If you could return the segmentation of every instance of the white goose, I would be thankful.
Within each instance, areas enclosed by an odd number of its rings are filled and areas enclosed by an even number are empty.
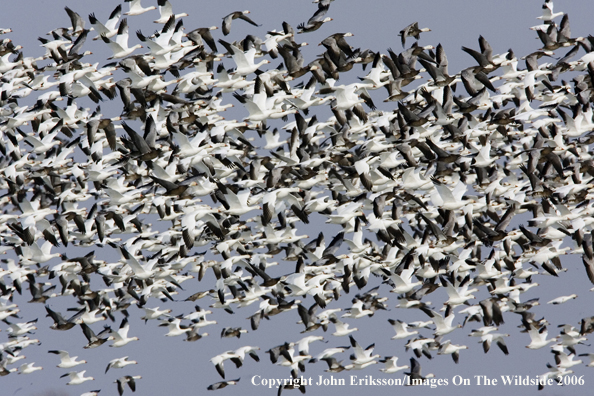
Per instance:
[[[439,354],[437,355],[444,355],[451,354],[454,361],[457,364],[459,360],[459,351],[464,349],[468,349],[468,347],[464,345],[456,345],[452,344],[450,340],[448,340],[441,344],[439,349],[437,353]]]
[[[413,335],[418,334],[418,331],[411,331],[413,332],[408,331],[408,324],[400,320],[398,320],[388,319],[389,323],[391,324],[394,329],[396,333],[397,334],[391,338],[394,339],[402,339],[407,338]]]
[[[129,55],[137,49],[142,47],[143,45],[137,44],[132,47],[128,47],[128,28],[127,19],[125,18],[121,20],[117,33],[115,37],[115,42],[113,42],[108,38],[104,36],[101,36],[102,40],[109,46],[113,53],[113,56],[107,59],[115,59],[127,57]]]
[[[137,364],[137,362],[132,360],[128,360],[128,356],[124,356],[126,357],[118,358],[114,359],[109,362],[106,368],[105,373],[111,368],[121,368],[125,367],[129,365]]]
[[[111,331],[111,336],[107,339],[114,341],[109,347],[121,347],[127,344],[132,341],[136,341],[140,339],[137,337],[128,337],[128,333],[130,326],[127,318],[124,318],[118,330],[116,331]]]
[[[395,373],[404,369],[406,369],[411,368],[407,365],[402,366],[398,366],[397,363],[398,357],[394,356],[390,357],[387,357],[379,361],[385,364],[385,368],[379,370],[382,372],[389,374]]]
[[[188,13],[173,14],[172,5],[168,0],[158,0],[158,9],[160,13],[160,18],[152,22],[159,23],[163,24],[168,22],[168,21],[173,15],[175,20],[176,19],[188,16]]]
[[[349,324],[341,321],[340,321],[334,314],[329,317],[329,319],[335,326],[335,330],[336,330],[332,335],[339,337],[345,336],[349,334],[358,330],[358,328],[349,328]]]
[[[94,378],[92,377],[84,377],[86,370],[82,370],[84,371],[76,372],[70,372],[65,374],[60,377],[61,378],[68,376],[69,376],[70,380],[66,385],[78,385],[84,383],[84,382],[94,380]]]
[[[354,351],[354,360],[352,357],[351,359],[354,365],[364,365],[369,363],[380,357],[380,355],[372,355],[375,344],[370,345],[364,350],[353,337],[349,336],[350,341],[352,347]]]
[[[98,35],[92,40],[99,40],[100,36],[104,36],[110,38],[117,34],[118,30],[117,28],[117,24],[120,19],[122,13],[122,9],[121,4],[114,9],[110,15],[108,20],[104,24],[96,18],[94,13],[89,14],[89,20],[94,29]]]
[[[550,343],[555,342],[558,338],[547,339],[548,333],[546,326],[544,326],[540,329],[532,326],[527,330],[531,339],[531,343],[525,347],[531,349],[539,349],[544,347]]]
[[[456,329],[462,327],[461,325],[457,325],[453,326],[452,323],[455,316],[451,308],[448,304],[448,308],[446,309],[445,318],[442,315],[435,311],[430,311],[432,314],[432,319],[436,327],[434,334],[437,336],[442,336],[450,333]],[[425,312],[429,314],[429,311]]]
[[[127,15],[133,16],[137,15],[140,15],[148,11],[156,9],[156,6],[142,7],[141,2],[141,0],[125,0],[123,1],[129,4],[129,11],[124,14]]]
[[[88,363],[86,362],[88,361],[84,360],[77,361],[77,356],[71,357],[67,351],[59,350],[51,350],[47,352],[50,353],[55,354],[59,356],[61,360],[57,367],[64,368],[70,368],[83,364]]]
[[[256,48],[251,48],[245,52],[236,46],[228,43],[222,40],[218,41],[225,46],[231,55],[237,67],[233,74],[237,74],[241,76],[246,76],[254,72],[261,66],[270,62],[269,60],[265,59],[256,64],[254,60],[256,53]]]
[[[20,366],[18,370],[19,374],[28,374],[44,369],[41,367],[34,366],[35,362],[31,362],[33,363],[25,363]]]

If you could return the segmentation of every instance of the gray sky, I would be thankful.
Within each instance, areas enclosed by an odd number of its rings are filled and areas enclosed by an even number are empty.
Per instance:
[[[143,312],[134,306],[129,308],[131,326],[130,335],[141,339],[122,348],[111,348],[106,345],[94,350],[83,350],[86,340],[79,328],[66,332],[51,331],[42,304],[26,304],[30,294],[24,289],[23,294],[15,299],[25,320],[39,319],[34,337],[42,340],[42,345],[28,347],[24,352],[27,362],[35,362],[44,370],[28,375],[10,375],[0,380],[3,395],[43,395],[45,390],[54,390],[60,394],[77,395],[92,389],[102,389],[101,396],[117,394],[114,380],[123,375],[142,375],[136,395],[181,394],[196,395],[205,393],[208,385],[221,380],[209,360],[214,355],[246,345],[260,346],[260,364],[248,359],[242,368],[236,369],[229,360],[225,365],[228,380],[241,377],[241,384],[217,392],[241,392],[246,395],[275,394],[277,390],[251,386],[250,379],[255,375],[270,378],[289,378],[289,369],[271,365],[264,351],[285,341],[297,341],[302,337],[297,312],[287,313],[262,322],[259,330],[244,335],[239,339],[219,339],[222,327],[237,326],[249,328],[247,317],[256,311],[257,305],[238,310],[235,315],[218,313],[209,318],[219,321],[217,325],[205,328],[211,335],[195,343],[182,342],[182,337],[164,337],[166,330],[157,326],[156,320],[145,325],[139,318]],[[316,45],[332,33],[349,31],[355,35],[348,40],[352,46],[386,53],[389,46],[397,52],[403,50],[397,32],[413,21],[433,30],[421,36],[420,45],[442,43],[447,53],[452,74],[476,62],[459,47],[478,48],[478,37],[482,34],[490,43],[497,54],[512,48],[518,57],[542,47],[536,34],[527,28],[538,24],[542,1],[418,1],[414,2],[335,0],[327,14],[335,19],[313,33],[300,35],[297,39],[311,44],[303,51],[307,60],[324,51]],[[450,356],[434,356],[434,360],[420,359],[424,372],[449,381],[450,385],[439,389],[440,394],[494,394],[507,390],[503,387],[451,386],[452,377],[458,374],[473,381],[476,374],[494,377],[505,375],[535,376],[546,372],[545,362],[555,363],[548,347],[537,351],[526,350],[529,336],[518,332],[519,316],[508,314],[500,332],[513,334],[506,341],[511,354],[506,357],[495,346],[486,356],[476,340],[466,335],[480,324],[472,323],[450,335],[453,343],[468,345],[470,349],[461,353],[459,365],[454,365]],[[234,21],[229,39],[239,40],[249,33],[264,37],[267,30],[282,29],[281,22],[286,20],[294,27],[308,19],[317,8],[308,1],[232,1],[204,2],[172,0],[174,11],[190,14],[183,20],[187,31],[206,26],[221,25],[222,17],[233,11],[249,9],[251,19],[263,25],[257,28],[239,20]],[[7,36],[17,45],[22,45],[25,56],[41,56],[44,52],[36,38],[59,26],[68,26],[70,22],[63,8],[66,4],[85,18],[92,12],[103,22],[118,2],[105,0],[101,8],[93,1],[42,1],[25,0],[4,4],[0,28],[13,28]],[[537,317],[545,315],[551,323],[550,335],[558,334],[557,324],[569,323],[575,325],[580,318],[592,315],[592,294],[579,257],[568,257],[562,261],[569,270],[557,279],[542,275],[536,280],[541,286],[523,295],[523,299],[539,297],[542,305],[533,309]],[[389,295],[389,312],[378,311],[374,317],[348,321],[360,330],[353,335],[363,347],[375,342],[376,352],[383,356],[397,355],[401,364],[407,364],[413,352],[403,350],[405,342],[389,340],[394,335],[387,319],[427,320],[421,311],[404,311],[395,309],[396,295]],[[46,352],[53,349],[63,349],[89,362],[75,369],[84,369],[96,380],[77,386],[66,386],[67,378],[58,378],[69,370],[55,368],[59,358]],[[573,36],[588,36],[591,16],[591,3],[585,0],[557,1],[555,10],[569,13]],[[151,22],[159,16],[156,10],[140,16],[128,17],[131,45],[138,43],[134,33],[139,28],[147,35],[160,26]],[[376,390],[375,388],[350,386],[330,388],[307,387],[307,395],[322,395],[327,391],[355,395]],[[208,289],[214,280],[210,271],[203,283],[191,280],[183,284],[184,288],[175,298],[182,300],[196,291]],[[87,61],[103,63],[109,54],[102,42],[89,40],[84,45],[94,53]],[[140,364],[102,374],[109,360],[128,355]],[[175,314],[192,312],[194,302],[162,303],[151,301],[149,307],[173,308]],[[334,374],[336,378],[371,375],[375,378],[391,378],[378,371],[382,363],[362,371]],[[329,343],[310,346],[314,354],[332,346],[348,345],[348,338],[338,339],[318,331]],[[305,377],[330,376],[324,363],[306,365]],[[583,393],[586,387],[554,387],[541,393],[557,395]],[[578,293],[578,299],[561,306],[547,306],[545,302],[557,296]],[[422,395],[436,392],[430,389],[418,387],[399,390],[381,388],[380,394],[399,392]],[[51,306],[63,312],[73,302],[69,296],[50,299]],[[573,368],[577,376],[584,375],[588,387],[594,379],[590,368],[581,365]],[[117,97],[113,103],[102,103],[103,113],[117,115],[121,101]],[[348,84],[366,73],[357,66],[342,78]],[[442,289],[429,296],[436,309],[447,297]],[[536,393],[536,387],[510,387],[515,394],[527,395]],[[313,237],[318,232],[322,218],[318,217],[318,223],[299,231]],[[338,301],[337,306],[346,307],[358,291],[353,290]],[[246,115],[237,109],[224,117],[240,119]],[[279,275],[293,270],[294,262],[285,263],[287,270],[277,269]],[[205,309],[212,302],[208,297],[196,302]],[[336,229],[324,229],[328,243]],[[0,342],[6,341],[5,325],[1,325]],[[378,103],[382,109],[391,110],[396,106]],[[76,256],[83,249],[67,251],[69,256]],[[584,353],[592,349],[580,346],[577,353]],[[488,297],[484,290],[474,302]],[[143,6],[153,5],[152,1],[143,0]],[[227,95],[225,102],[238,103]],[[224,38],[219,29],[214,38]],[[314,301],[309,297],[305,305],[310,306]],[[231,67],[233,62],[225,59],[226,66]],[[461,323],[463,316],[459,314],[455,320]],[[97,332],[101,328],[99,324],[92,326]],[[348,362],[348,354],[343,354],[341,358]],[[567,52],[559,49],[557,56]],[[395,378],[403,378],[400,371]]]

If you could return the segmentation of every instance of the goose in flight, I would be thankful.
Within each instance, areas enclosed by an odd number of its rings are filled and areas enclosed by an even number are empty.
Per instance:
[[[173,11],[172,6],[169,0],[158,0],[158,9],[160,13],[160,18],[159,18],[153,22],[163,24],[167,23],[171,17],[174,17],[174,20],[180,18],[190,16],[186,13],[174,14]]]
[[[71,357],[67,351],[59,350],[51,350],[47,352],[50,353],[55,354],[59,356],[61,360],[57,367],[64,368],[70,368],[83,364],[88,363],[86,362],[88,361],[84,360],[77,361],[77,356]]]
[[[439,313],[433,310],[429,310],[425,308],[421,308],[425,313],[431,317],[436,327],[434,333],[437,336],[442,336],[450,333],[456,329],[463,327],[460,325],[452,325],[453,320],[455,315],[451,306],[448,304],[445,313],[445,317]]]
[[[230,33],[231,25],[232,21],[236,19],[241,19],[249,23],[254,26],[258,27],[260,26],[246,15],[251,12],[247,10],[245,11],[236,11],[229,14],[223,18],[222,30],[224,35],[226,36]]]
[[[448,340],[442,343],[441,343],[438,351],[438,355],[444,355],[451,354],[453,359],[454,363],[458,364],[459,360],[459,351],[464,349],[468,349],[468,347],[464,345],[456,345],[452,344],[450,340]]]
[[[407,381],[407,385],[413,385],[422,384],[422,381],[428,378],[433,378],[434,374],[430,373],[425,376],[422,375],[422,371],[420,363],[414,358],[410,358],[410,372],[404,374],[408,375],[409,380]]]
[[[564,15],[564,12],[560,12],[554,13],[554,5],[552,0],[545,0],[545,2],[542,6],[542,15],[536,18],[541,20],[547,24],[553,24],[553,20],[558,17]]]
[[[124,386],[127,384],[131,391],[135,393],[136,387],[136,380],[141,379],[142,379],[142,376],[134,376],[126,375],[128,376],[121,377],[114,381],[117,385],[117,388],[119,396],[122,396],[124,392]]]
[[[141,2],[141,0],[124,0],[124,2],[128,3],[129,7],[129,11],[125,13],[125,15],[136,16],[157,8],[156,6],[142,7]]]
[[[110,38],[116,35],[118,31],[117,25],[119,21],[122,14],[121,4],[114,9],[110,15],[108,20],[104,23],[100,22],[96,17],[94,13],[89,14],[89,20],[94,29],[97,33],[97,37],[93,38],[93,40],[98,40],[102,36]]]
[[[34,366],[35,362],[30,362],[32,363],[25,363],[20,366],[18,370],[19,374],[29,374],[43,369],[43,367],[38,366]]]
[[[256,64],[254,60],[256,53],[256,49],[253,47],[247,50],[248,51],[243,51],[239,48],[232,44],[230,44],[223,40],[218,40],[228,51],[231,55],[236,64],[236,69],[234,73],[242,76],[246,76],[256,71],[261,66],[270,62],[269,60],[265,59]]]
[[[89,326],[83,323],[79,325],[88,341],[87,345],[82,348],[89,349],[98,347],[105,343],[109,339],[105,338],[100,338],[104,333],[112,331],[107,325],[99,334],[96,335]]]
[[[380,357],[380,355],[372,355],[375,344],[373,344],[364,349],[360,346],[356,340],[349,334],[349,339],[351,343],[354,353],[351,357],[353,364],[358,365],[363,365],[371,362]]]
[[[231,360],[235,363],[237,368],[241,367],[242,360],[232,360],[235,359],[239,359],[239,355],[238,355],[233,351],[227,351],[214,357],[209,360],[215,367],[220,376],[224,379],[225,378],[224,363],[225,360]]]
[[[505,334],[488,332],[488,333],[481,335],[481,341],[483,345],[483,349],[486,354],[489,350],[494,341],[497,345],[505,355],[508,355],[509,353],[507,346],[504,341],[504,337],[509,337],[509,334]]]
[[[128,28],[127,19],[125,18],[120,21],[117,33],[115,36],[115,41],[112,41],[107,37],[103,35],[101,37],[102,39],[109,47],[112,50],[113,56],[107,59],[112,59],[125,58],[137,49],[142,48],[142,44],[137,44],[132,47],[128,47]]]
[[[137,337],[128,337],[128,333],[130,326],[127,318],[124,318],[118,330],[116,331],[111,331],[111,336],[107,339],[114,342],[109,346],[114,347],[121,347],[127,344],[132,341],[137,341],[140,339]]]
[[[331,335],[333,335],[339,337],[349,335],[349,334],[358,330],[357,328],[349,328],[349,324],[341,321],[334,315],[330,315],[329,319],[335,326],[336,331]]]
[[[312,32],[318,30],[324,23],[334,20],[331,18],[326,16],[327,11],[329,10],[329,6],[324,6],[320,4],[317,11],[314,14],[306,23],[302,23],[297,26],[298,33],[305,33]]]
[[[395,373],[402,370],[410,368],[410,366],[408,365],[398,366],[397,363],[398,357],[394,356],[390,357],[386,357],[383,359],[378,361],[385,364],[385,367],[379,370],[382,372],[389,374]]]
[[[548,332],[546,325],[539,329],[532,324],[528,329],[528,333],[531,340],[530,344],[525,347],[531,349],[539,349],[544,347],[550,343],[557,341],[557,337],[547,340]]]
[[[94,380],[94,378],[92,377],[85,377],[84,375],[86,371],[87,370],[82,370],[84,371],[76,372],[70,372],[65,374],[60,377],[61,378],[68,376],[71,380],[65,385],[78,385],[84,383],[84,382]]]
[[[128,356],[124,356],[126,357],[118,358],[114,359],[109,362],[105,370],[105,374],[111,368],[122,368],[131,365],[137,364],[137,362],[133,360],[128,360]]]
[[[429,28],[419,28],[418,23],[419,22],[414,22],[409,25],[400,31],[398,35],[402,37],[401,38],[402,46],[405,47],[406,39],[406,38],[410,37],[414,37],[417,40],[421,39],[420,38],[420,34],[424,32],[428,32],[432,30]]]
[[[230,385],[237,385],[240,379],[240,378],[234,379],[236,380],[223,381],[212,384],[207,387],[207,390],[211,390],[212,391],[225,388],[226,387]]]
[[[408,331],[408,324],[400,320],[398,320],[388,319],[389,323],[391,324],[394,329],[396,333],[397,334],[391,338],[394,339],[402,339],[407,338],[413,335],[418,334],[418,331],[411,331],[413,332]]]

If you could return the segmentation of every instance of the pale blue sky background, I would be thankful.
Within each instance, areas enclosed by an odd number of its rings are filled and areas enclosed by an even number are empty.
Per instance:
[[[24,320],[39,318],[35,337],[44,343],[25,349],[26,361],[45,367],[43,371],[27,375],[10,375],[0,379],[0,395],[41,396],[47,390],[75,396],[92,389],[102,389],[101,396],[118,394],[113,380],[123,375],[143,375],[137,386],[137,395],[202,395],[208,385],[221,380],[209,360],[214,355],[246,345],[261,346],[260,363],[248,360],[240,370],[226,361],[227,380],[241,377],[240,385],[221,390],[219,394],[239,392],[244,395],[276,394],[276,390],[253,387],[249,382],[254,374],[274,378],[289,378],[289,369],[271,365],[264,350],[287,341],[297,341],[302,337],[297,312],[288,313],[263,322],[258,332],[250,332],[239,339],[219,339],[221,327],[234,326],[250,327],[247,317],[257,310],[256,305],[237,310],[235,315],[220,313],[212,316],[219,324],[204,329],[212,335],[195,343],[184,343],[181,337],[163,337],[167,330],[157,327],[155,321],[145,324],[138,319],[143,313],[132,305],[130,335],[141,339],[122,348],[110,348],[106,345],[94,350],[83,350],[86,341],[80,329],[63,332],[52,331],[42,304],[26,304],[30,294],[24,289],[24,296],[15,298]],[[332,33],[349,31],[355,34],[348,41],[352,46],[386,52],[389,46],[397,52],[403,50],[397,32],[415,20],[422,27],[430,27],[433,31],[422,34],[421,45],[442,43],[447,53],[452,74],[476,62],[459,48],[465,46],[478,49],[478,36],[482,34],[491,44],[495,53],[502,53],[511,47],[518,57],[542,47],[536,34],[528,28],[540,22],[535,18],[541,14],[542,1],[373,1],[335,0],[327,14],[335,19],[314,33],[299,35],[296,40],[311,43],[303,51],[308,61],[324,50],[316,45]],[[507,341],[511,355],[505,357],[495,346],[486,356],[475,339],[467,337],[470,330],[481,326],[473,322],[451,334],[452,343],[469,345],[470,350],[461,352],[460,364],[454,365],[450,356],[436,356],[433,360],[421,359],[424,373],[434,372],[437,377],[450,380],[458,374],[470,379],[475,375],[499,376],[515,374],[534,377],[546,371],[545,363],[555,361],[548,348],[536,351],[525,350],[529,336],[518,332],[519,316],[507,314],[499,331],[513,334]],[[314,13],[317,6],[307,1],[210,1],[172,0],[175,13],[188,12],[184,22],[187,32],[199,27],[221,25],[222,17],[233,11],[249,9],[251,19],[263,25],[257,28],[239,20],[234,21],[229,39],[239,40],[249,33],[264,37],[267,30],[282,29],[281,22],[286,20],[295,28]],[[22,0],[3,4],[0,28],[13,28],[13,32],[5,36],[22,46],[25,56],[41,56],[44,52],[36,38],[59,26],[68,26],[70,22],[63,8],[66,4],[86,18],[91,11],[103,22],[118,2],[114,1],[41,1]],[[580,318],[592,315],[592,295],[579,258],[565,259],[563,264],[570,269],[557,280],[543,275],[536,280],[541,286],[523,295],[524,299],[539,297],[544,305],[534,308],[537,317],[544,315],[551,321],[550,334],[557,335],[556,324],[569,323],[575,325]],[[377,312],[374,317],[348,321],[360,330],[353,335],[363,346],[376,342],[376,352],[383,356],[398,355],[400,364],[407,364],[413,352],[404,352],[404,342],[389,340],[394,335],[387,319],[424,320],[428,317],[421,312],[395,310],[396,295],[389,295],[389,312]],[[418,387],[394,390],[386,388],[356,387],[327,388],[307,387],[307,395],[322,395],[328,392],[356,395],[366,392],[415,394],[477,394],[493,395],[509,390],[516,394],[537,394],[535,387],[455,387],[451,385],[437,391]],[[79,386],[66,387],[67,378],[58,378],[69,370],[56,368],[57,357],[46,352],[52,349],[64,349],[90,362],[75,369],[84,369],[96,380]],[[555,10],[569,13],[573,36],[587,36],[591,28],[592,5],[590,1],[558,1]],[[151,22],[159,16],[156,10],[140,16],[128,17],[131,45],[139,42],[133,33],[139,28],[147,35],[160,26]],[[542,395],[586,394],[594,381],[591,369],[581,365],[574,368],[576,375],[585,375],[587,388],[556,387],[542,391]],[[84,48],[94,52],[86,61],[104,63],[109,53],[102,42],[88,39]],[[194,292],[211,288],[212,277],[209,273],[209,278],[201,283],[191,280],[183,284],[185,289],[176,298],[182,300]],[[127,355],[140,364],[102,374],[109,360]],[[348,345],[348,339],[332,337],[330,332],[324,334],[328,344],[313,344],[311,348],[314,354],[332,346]],[[182,302],[171,304],[151,301],[148,306],[173,307],[176,314],[192,312],[194,303]],[[389,378],[378,371],[382,364],[363,371],[335,374],[340,377],[372,375],[376,378]],[[545,302],[555,297],[576,292],[579,298],[561,306],[546,306]],[[325,363],[307,364],[304,376],[318,378],[326,367]],[[74,302],[70,296],[49,300],[52,306],[63,311]],[[366,74],[358,65],[342,78],[346,84]],[[116,116],[121,102],[118,97],[112,104],[102,103],[105,115],[112,109]],[[446,299],[443,289],[429,296],[429,300],[440,303]],[[343,296],[337,305],[346,306],[357,291]],[[302,232],[315,235],[319,226],[314,224]],[[224,115],[240,119],[246,114],[238,111]],[[326,240],[330,241],[336,229],[325,229]],[[1,325],[0,342],[6,341],[5,325]],[[206,298],[196,302],[205,308],[212,302]],[[381,109],[390,110],[396,105],[377,103]],[[295,268],[292,261],[287,270],[279,269],[279,275]],[[156,1],[143,0],[143,6],[156,5]],[[220,29],[214,32],[215,39],[224,38]],[[584,353],[591,349],[580,345],[577,352]],[[73,256],[84,250],[71,250],[67,254]],[[476,302],[487,297],[485,292],[477,296]],[[225,60],[226,67],[232,67],[232,60]],[[231,97],[225,101],[237,104]],[[341,357],[348,362],[348,353]],[[309,297],[306,306],[314,302]],[[98,332],[101,325],[93,325]]]

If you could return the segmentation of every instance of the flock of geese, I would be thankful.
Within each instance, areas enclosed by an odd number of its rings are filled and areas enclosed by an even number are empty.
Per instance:
[[[126,0],[106,20],[92,13],[86,18],[66,7],[71,24],[38,38],[46,54],[29,58],[8,38],[0,46],[0,208],[0,247],[5,255],[0,264],[1,376],[32,373],[43,368],[23,357],[25,348],[49,348],[71,386],[94,380],[78,367],[86,363],[42,341],[41,336],[48,327],[87,349],[110,346],[114,357],[101,375],[111,375],[120,368],[129,373],[114,380],[120,395],[143,385],[131,357],[116,357],[118,349],[138,340],[128,318],[135,317],[163,327],[163,335],[194,342],[208,336],[246,340],[261,327],[274,332],[274,321],[297,322],[303,337],[276,345],[245,346],[210,358],[222,380],[207,388],[214,391],[239,382],[226,377],[224,362],[229,360],[238,368],[264,359],[286,368],[287,377],[299,377],[307,364],[326,364],[328,372],[359,370],[384,362],[383,374],[406,370],[411,379],[422,379],[421,362],[436,355],[450,355],[456,364],[469,346],[453,344],[449,334],[463,332],[479,340],[486,354],[494,344],[508,356],[507,337],[525,338],[528,349],[550,348],[555,361],[541,377],[561,381],[578,364],[594,365],[577,359],[594,329],[594,317],[577,318],[572,324],[551,323],[536,313],[538,281],[551,276],[561,285],[566,271],[580,271],[594,284],[593,222],[594,202],[593,115],[594,37],[572,37],[568,17],[546,0],[536,31],[543,47],[520,58],[512,50],[496,55],[485,38],[479,37],[479,49],[462,47],[470,66],[455,75],[449,71],[445,48],[416,43],[428,29],[413,23],[400,31],[402,52],[354,48],[349,43],[350,33],[334,33],[319,43],[324,51],[314,59],[304,60],[300,38],[329,22],[330,0],[320,0],[312,17],[294,29],[286,22],[262,38],[250,34],[237,42],[229,38],[238,22],[259,26],[245,10],[224,16],[219,37],[216,26],[185,30],[183,16],[166,0],[145,9],[139,0]],[[393,352],[362,348],[358,342],[376,335],[357,333],[356,324],[389,309],[391,320],[374,324],[395,330],[394,340],[411,352],[410,365],[399,366]],[[109,48],[111,63],[103,65],[85,63],[89,39]],[[150,11],[159,27],[153,35],[141,30],[128,37],[135,16]],[[236,327],[219,327],[208,315],[223,311],[235,315]],[[122,112],[107,115],[79,103],[112,103]],[[579,297],[562,287],[551,304],[562,304]],[[563,255],[581,257],[583,268],[565,267]],[[504,334],[497,329],[505,322],[519,324],[518,334]],[[404,309],[417,313],[418,321],[406,323],[398,316]],[[245,118],[237,121],[223,115],[230,106]],[[379,111],[373,99],[388,102]],[[304,235],[303,229],[320,231],[318,235]],[[196,306],[193,312],[182,312],[190,303]]]

